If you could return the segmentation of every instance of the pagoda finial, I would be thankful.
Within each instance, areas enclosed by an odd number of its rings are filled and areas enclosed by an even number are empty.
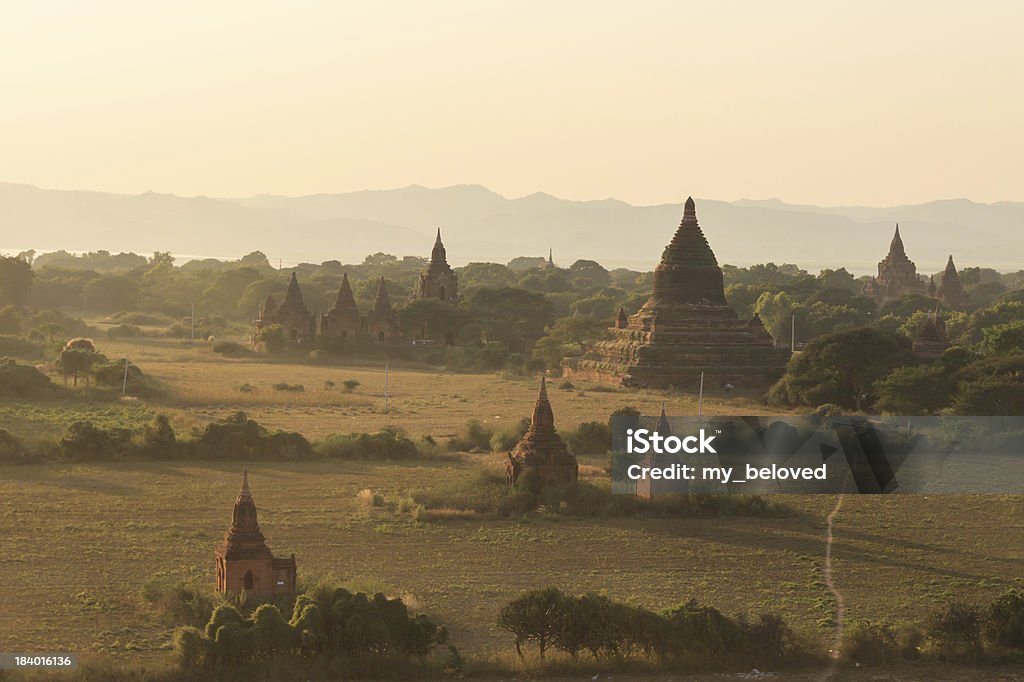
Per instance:
[[[683,220],[690,219],[696,220],[695,207],[695,203],[692,196],[687,198],[684,207],[684,213]]]
[[[890,249],[889,251],[890,255],[896,254],[901,255],[905,255],[905,249],[901,237],[898,223],[896,223],[894,235],[890,245]]]
[[[248,480],[247,468],[243,468],[243,479],[239,497],[251,497]]]
[[[553,260],[553,249],[549,248],[549,253],[548,264],[553,266],[554,265]]]
[[[446,264],[446,250],[442,241],[440,228],[437,229],[435,242],[432,249],[431,256],[431,263],[437,265]]]
[[[543,431],[554,431],[554,419],[546,388],[546,379],[542,376],[540,390],[531,421],[531,430],[535,432],[538,430]]]

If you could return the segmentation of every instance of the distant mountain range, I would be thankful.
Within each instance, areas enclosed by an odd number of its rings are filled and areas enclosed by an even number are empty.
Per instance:
[[[273,262],[360,262],[368,254],[381,251],[398,255],[429,255],[436,228],[441,227],[451,264],[459,265],[474,261],[506,262],[516,256],[543,256],[552,248],[556,263],[565,267],[583,257],[612,267],[652,270],[680,220],[684,195],[679,203],[637,207],[615,199],[571,201],[540,193],[510,200],[481,186],[461,185],[436,189],[414,186],[399,189],[290,197],[266,195],[244,198],[181,197],[150,192],[140,195],[42,189],[28,185],[0,183],[0,250],[132,251],[147,254],[159,249],[183,257],[235,258],[255,250],[264,251]],[[823,207],[787,204],[776,199],[727,202],[696,198],[699,221],[720,262],[739,265],[767,262],[794,263],[814,272],[822,268],[845,266],[856,274],[869,274],[884,255],[897,221],[908,253],[922,273],[941,271],[950,252],[960,267],[978,265],[1011,272],[1024,268],[1024,202],[976,203],[962,198],[895,207]]]

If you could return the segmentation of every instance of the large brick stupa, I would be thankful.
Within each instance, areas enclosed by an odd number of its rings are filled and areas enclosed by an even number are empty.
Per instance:
[[[757,315],[752,320],[741,320],[726,301],[721,268],[698,223],[693,198],[687,198],[681,223],[655,271],[653,295],[636,314],[628,317],[621,311],[615,326],[609,330],[613,338],[598,343],[583,356],[563,360],[563,368],[567,376],[633,387],[695,387],[703,370],[706,380],[745,385],[762,385],[782,375],[790,355],[789,349],[777,347]]]

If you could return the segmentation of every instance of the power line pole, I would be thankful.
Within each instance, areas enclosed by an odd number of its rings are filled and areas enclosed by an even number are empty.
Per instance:
[[[122,390],[122,397],[126,396],[126,388],[128,375],[129,363],[128,357],[126,355],[125,359],[125,363],[123,383]]]
[[[389,396],[388,392],[389,386],[388,379],[389,381],[389,365],[390,364],[386,363],[385,368],[384,401],[384,413],[387,414],[389,410]]]
[[[699,394],[698,411],[698,418],[701,419],[702,417],[702,404],[703,400],[704,378],[704,371],[701,371],[700,378]]]
[[[191,305],[191,340],[194,341],[195,337],[195,305],[193,302]]]

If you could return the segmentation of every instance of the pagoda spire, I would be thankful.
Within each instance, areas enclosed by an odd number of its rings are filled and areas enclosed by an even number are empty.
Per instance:
[[[542,376],[538,399],[533,412],[531,423],[531,430],[536,431],[554,431],[554,419],[552,409],[548,397],[546,387],[546,379]]]
[[[375,297],[374,310],[381,312],[390,312],[391,308],[390,299],[386,289],[384,277],[382,275],[379,279]]]
[[[435,242],[432,249],[431,258],[431,264],[442,264],[447,265],[446,256],[446,250],[442,241],[440,228],[437,229]]]
[[[303,298],[297,279],[297,274],[293,270],[284,300],[281,305],[281,309],[305,309]]]
[[[895,232],[892,240],[890,244],[889,255],[892,256],[894,255],[905,256],[905,249],[900,234],[898,222],[896,223]]]
[[[671,241],[663,252],[661,262],[655,269],[653,301],[669,304],[726,306],[722,271],[697,220],[694,200],[689,196],[685,203],[682,219]]]
[[[341,308],[352,307],[356,306],[353,292],[346,272],[345,271],[336,299],[335,308]]]
[[[243,479],[241,489],[239,495],[240,498],[244,497],[251,498],[251,494],[248,481],[247,468],[243,468]]]

